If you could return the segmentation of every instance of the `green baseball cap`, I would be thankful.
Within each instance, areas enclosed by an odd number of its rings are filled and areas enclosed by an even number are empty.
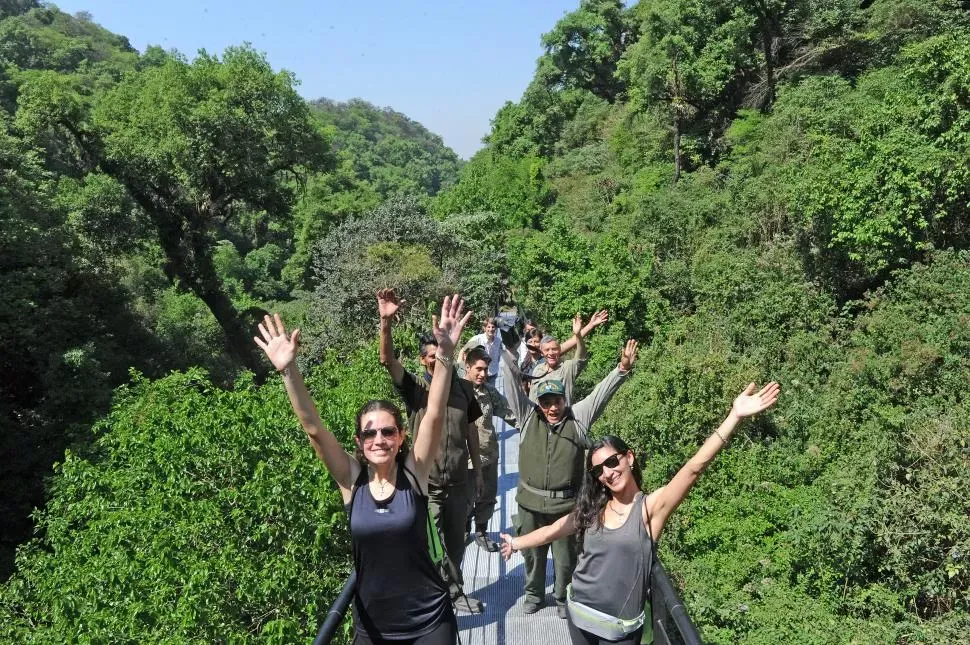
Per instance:
[[[540,398],[545,395],[556,395],[565,396],[565,388],[563,382],[559,380],[547,380],[539,383],[536,387],[536,399]]]

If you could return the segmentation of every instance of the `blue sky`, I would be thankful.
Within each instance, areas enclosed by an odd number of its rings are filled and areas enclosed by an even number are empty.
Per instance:
[[[55,3],[65,12],[89,11],[100,25],[125,36],[141,52],[151,43],[192,56],[200,49],[220,54],[227,46],[251,41],[255,48],[266,53],[273,67],[291,70],[301,82],[299,93],[309,99],[324,97],[342,101],[355,97],[402,112],[437,133],[462,157],[467,158],[481,146],[479,139],[489,131],[491,118],[506,100],[517,101],[532,77],[541,48],[540,39],[564,13],[578,8],[579,0],[333,0],[273,2],[242,0],[61,0]]]

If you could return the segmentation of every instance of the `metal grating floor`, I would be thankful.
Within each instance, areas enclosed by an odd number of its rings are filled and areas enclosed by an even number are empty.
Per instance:
[[[523,557],[517,553],[506,563],[499,553],[490,553],[478,548],[474,541],[468,542],[462,567],[466,594],[481,601],[485,605],[482,615],[458,614],[458,621],[462,645],[546,645],[570,642],[566,621],[557,617],[552,590],[553,571],[551,555],[547,561],[546,582],[546,605],[535,614],[525,616],[521,610],[524,594]],[[511,532],[511,516],[516,512],[515,492],[518,479],[518,433],[496,417],[496,426],[500,441],[498,501],[494,515],[489,525],[490,537],[498,543],[500,532]],[[499,378],[498,388],[503,391],[503,384]]]

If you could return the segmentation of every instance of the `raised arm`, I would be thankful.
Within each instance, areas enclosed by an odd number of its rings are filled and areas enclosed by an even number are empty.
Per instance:
[[[260,337],[254,337],[254,341],[265,353],[275,368],[283,374],[283,380],[292,406],[318,458],[324,462],[331,475],[339,486],[345,502],[349,501],[351,488],[360,468],[356,459],[344,449],[334,435],[326,429],[307,389],[295,359],[297,354],[300,330],[296,329],[287,337],[284,325],[279,315],[275,314],[272,318],[267,314],[259,325]]]
[[[403,383],[404,367],[397,358],[394,351],[392,332],[392,320],[406,301],[399,299],[393,289],[381,289],[376,293],[378,309],[380,317],[380,362],[388,371],[394,384],[399,386]]]
[[[631,339],[627,341],[617,367],[606,376],[593,390],[586,398],[571,407],[574,417],[580,424],[580,429],[588,429],[602,413],[609,401],[625,380],[636,361],[638,345],[636,341]]]
[[[537,547],[576,533],[577,529],[574,517],[575,513],[570,512],[553,523],[535,530],[523,536],[513,537],[509,534],[499,533],[503,543],[501,549],[503,559],[508,560],[515,551]]]
[[[691,459],[681,468],[668,484],[656,490],[648,496],[646,510],[649,518],[651,535],[659,539],[667,519],[687,495],[700,476],[731,437],[741,419],[754,415],[770,407],[776,402],[780,392],[780,384],[771,381],[755,394],[755,383],[750,383],[746,389],[734,400],[731,412]]]
[[[594,329],[608,321],[608,311],[604,309],[594,314],[588,323],[579,330],[579,340],[584,342],[585,337],[589,335]],[[561,352],[564,354],[570,351],[579,344],[574,333],[574,336],[564,342],[561,346]],[[585,357],[585,348],[584,346],[582,357]],[[576,358],[580,358],[579,353]]]
[[[503,419],[509,427],[516,427],[518,422],[515,414],[511,408],[506,397],[495,389],[490,387],[490,394],[492,395],[493,411],[493,415]]]
[[[502,354],[500,367],[505,388],[505,395],[512,413],[520,423],[520,429],[529,412],[533,409],[531,401],[522,389],[521,384],[522,375],[516,363],[516,356],[506,348]]]
[[[432,331],[438,343],[436,358],[439,364],[435,367],[429,390],[427,408],[414,440],[414,456],[417,476],[422,483],[426,481],[434,462],[438,447],[452,382],[453,354],[462,331],[471,316],[471,312],[463,314],[464,303],[459,295],[444,297],[440,316],[433,316]]]

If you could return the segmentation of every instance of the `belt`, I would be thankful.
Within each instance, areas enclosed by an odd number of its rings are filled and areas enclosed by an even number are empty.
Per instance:
[[[534,494],[552,499],[570,499],[575,497],[575,492],[573,489],[569,488],[561,490],[547,490],[535,488],[520,480],[519,485],[525,490]]]

